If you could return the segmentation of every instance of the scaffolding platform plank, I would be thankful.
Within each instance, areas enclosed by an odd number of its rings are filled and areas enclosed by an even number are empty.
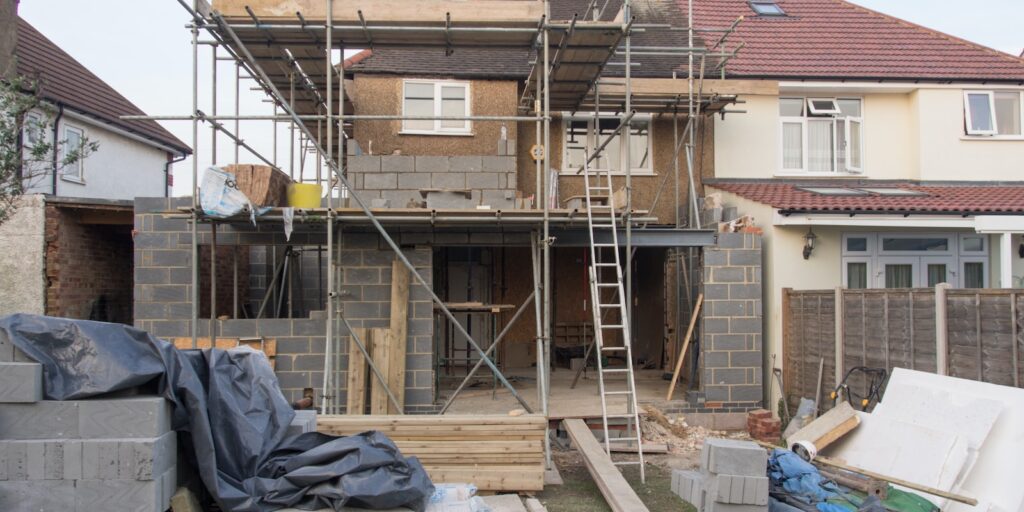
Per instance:
[[[562,422],[573,443],[582,456],[586,466],[605,499],[614,512],[644,512],[648,510],[600,444],[584,421],[579,419],[570,419]]]

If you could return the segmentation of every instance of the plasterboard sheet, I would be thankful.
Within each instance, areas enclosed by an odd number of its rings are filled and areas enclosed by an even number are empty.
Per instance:
[[[968,443],[964,438],[954,434],[870,413],[857,412],[862,421],[859,427],[827,449],[825,455],[843,460],[851,466],[922,485],[948,490],[953,487],[961,471],[970,458]]]
[[[1024,511],[1024,485],[1021,485],[1020,461],[1024,460],[1024,390],[1015,388],[897,368],[890,377],[888,389],[893,387],[914,386],[947,393],[950,400],[962,400],[975,399],[997,401],[1003,405],[1003,410],[981,447],[977,461],[962,483],[954,488],[954,492],[976,498],[982,503],[975,507],[952,502],[942,507],[943,511],[957,512],[987,510],[1006,512]]]
[[[948,391],[940,388],[912,385],[890,380],[882,400],[873,411],[873,416],[881,416],[931,428],[937,428],[963,437],[972,450],[980,450],[1004,408],[1003,404],[997,401]]]

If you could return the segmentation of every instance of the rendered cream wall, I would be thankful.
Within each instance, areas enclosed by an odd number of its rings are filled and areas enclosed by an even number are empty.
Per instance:
[[[1000,140],[989,138],[971,138],[964,135],[964,114],[963,91],[959,89],[922,89],[917,92],[919,124],[918,138],[920,147],[921,180],[1024,181],[1024,140]]]
[[[778,98],[774,96],[749,96],[745,95],[741,97],[746,103],[738,106],[747,113],[727,114],[724,119],[714,116],[715,158],[715,176],[721,178],[771,178],[778,166],[780,145],[778,119]]]

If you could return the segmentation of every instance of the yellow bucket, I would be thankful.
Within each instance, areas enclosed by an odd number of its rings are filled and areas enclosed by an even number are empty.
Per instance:
[[[315,184],[292,183],[288,186],[287,197],[289,206],[296,208],[308,209],[319,208],[321,205],[322,186]]]

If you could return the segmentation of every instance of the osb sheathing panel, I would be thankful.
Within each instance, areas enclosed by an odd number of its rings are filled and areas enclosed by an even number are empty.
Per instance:
[[[667,174],[674,173],[673,156],[675,146],[672,117],[661,116],[655,119],[652,131],[653,138],[652,161],[655,176],[633,176],[633,209],[650,211],[656,194]],[[522,122],[519,127],[520,138],[518,146],[518,183],[524,197],[532,195],[536,187],[536,163],[530,155],[529,149],[535,142],[536,123]],[[701,194],[702,177],[714,177],[714,146],[713,123],[709,118],[696,133],[695,162],[698,172],[696,176],[697,194]],[[672,224],[675,219],[673,211],[674,197],[674,186],[671,176],[664,183],[664,187],[657,205],[651,212],[663,224]],[[560,169],[562,164],[563,129],[561,120],[554,120],[551,125],[552,159],[552,169]],[[564,206],[565,198],[584,194],[582,178],[570,176],[559,176],[559,203]],[[680,205],[685,209],[688,193],[687,170],[685,153],[680,151],[679,163],[680,171]],[[625,176],[613,176],[613,183],[616,189],[624,187]],[[679,132],[681,137],[685,127],[685,119],[679,119]]]
[[[511,247],[502,249],[495,249],[498,255],[497,275],[495,277],[495,287],[493,296],[498,298],[497,303],[516,305],[517,309],[529,296],[533,286],[533,273],[530,249],[525,247]],[[506,368],[517,368],[528,367],[536,361],[534,351],[536,328],[535,305],[531,303],[512,327],[502,342],[502,356],[501,360]],[[499,324],[499,332],[515,315],[515,309],[498,314]]]
[[[479,155],[496,155],[502,125],[506,126],[508,139],[516,138],[516,122],[473,121],[471,136],[401,135],[402,120],[388,121],[359,121],[354,124],[354,136],[363,150],[374,154],[391,155],[397,151],[405,155],[440,156]],[[356,115],[402,115],[403,77],[357,74],[354,80],[354,88],[352,92]],[[517,93],[516,82],[510,81],[470,80],[471,115],[516,116]]]

